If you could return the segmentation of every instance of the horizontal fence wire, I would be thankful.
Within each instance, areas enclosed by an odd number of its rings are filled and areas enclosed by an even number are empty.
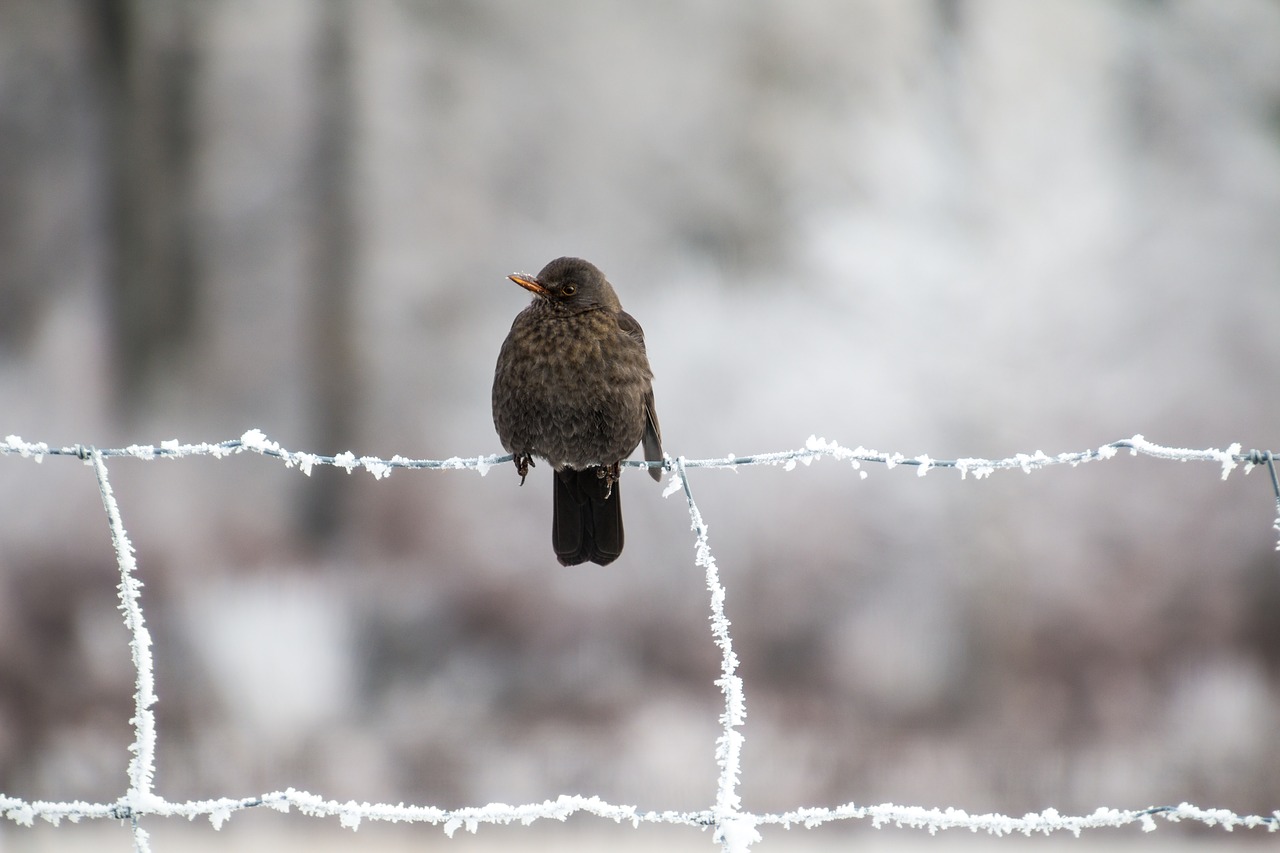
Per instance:
[[[424,823],[441,826],[450,838],[459,828],[474,832],[483,824],[524,824],[585,814],[635,826],[652,822],[714,829],[714,839],[727,853],[744,853],[761,838],[760,826],[809,828],[839,821],[865,821],[874,827],[895,826],[937,831],[956,827],[998,835],[1071,832],[1136,824],[1146,831],[1156,829],[1158,818],[1171,822],[1190,821],[1226,829],[1253,828],[1280,831],[1280,809],[1268,815],[1239,815],[1226,809],[1204,809],[1188,803],[1131,810],[1100,808],[1090,815],[1069,816],[1052,809],[1019,817],[887,804],[868,806],[855,804],[763,814],[743,810],[739,793],[746,700],[725,608],[726,593],[689,480],[689,469],[771,465],[791,469],[827,457],[848,463],[865,478],[865,465],[911,466],[920,477],[937,468],[980,479],[1005,470],[1033,471],[1047,467],[1113,459],[1123,451],[1170,461],[1214,463],[1225,480],[1235,468],[1267,467],[1276,501],[1275,531],[1280,535],[1280,485],[1273,451],[1243,451],[1238,443],[1223,449],[1194,450],[1157,445],[1138,435],[1092,449],[1050,456],[1038,451],[999,459],[963,458],[946,460],[853,448],[812,436],[797,450],[707,459],[667,458],[661,462],[626,461],[630,467],[663,467],[671,477],[663,496],[683,492],[688,506],[697,566],[704,570],[710,601],[712,639],[721,653],[721,673],[715,683],[725,700],[715,752],[719,774],[714,803],[704,811],[645,811],[591,797],[563,795],[554,800],[514,806],[500,803],[457,809],[332,800],[294,789],[241,798],[170,802],[153,790],[157,737],[153,706],[156,700],[150,635],[145,624],[135,555],[108,478],[107,460],[121,458],[152,460],[207,456],[219,459],[249,451],[310,474],[316,465],[365,470],[379,480],[398,469],[472,469],[483,475],[495,465],[513,461],[510,454],[436,460],[358,456],[349,452],[332,456],[288,450],[253,428],[239,438],[223,442],[187,444],[175,441],[106,449],[80,444],[56,447],[10,435],[0,442],[0,454],[41,462],[46,458],[78,458],[91,467],[97,480],[120,575],[119,598],[135,671],[134,739],[127,770],[128,788],[115,803],[29,801],[0,794],[0,817],[30,827],[37,818],[58,826],[63,820],[112,819],[130,825],[136,853],[150,853],[150,840],[141,820],[162,817],[208,818],[216,830],[237,811],[265,808],[317,817],[337,817],[342,827],[356,829],[365,821]]]

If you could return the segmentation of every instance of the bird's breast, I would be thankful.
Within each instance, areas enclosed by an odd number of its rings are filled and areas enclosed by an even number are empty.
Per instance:
[[[622,331],[613,315],[600,310],[567,316],[546,316],[530,308],[518,316],[502,349],[495,374],[494,397],[495,424],[507,450],[544,456],[556,467],[586,467],[593,464],[610,464],[629,455],[642,437],[645,423],[644,396],[650,386],[651,375],[642,344]]]

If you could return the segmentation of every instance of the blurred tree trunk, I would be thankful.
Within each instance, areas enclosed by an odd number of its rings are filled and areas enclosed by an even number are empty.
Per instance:
[[[358,405],[358,368],[353,329],[355,244],[352,191],[354,94],[353,90],[349,0],[321,0],[315,59],[315,118],[310,143],[310,161],[307,173],[310,201],[311,278],[306,332],[311,441],[320,453],[338,453],[352,448]],[[320,467],[302,493],[300,526],[304,535],[312,541],[331,542],[341,533],[346,472]]]
[[[198,289],[193,202],[195,147],[194,116],[199,67],[193,40],[193,0],[89,0],[90,31],[97,41],[105,132],[105,206],[110,259],[107,280],[117,402],[125,415],[140,403],[161,369],[169,369],[195,330]]]

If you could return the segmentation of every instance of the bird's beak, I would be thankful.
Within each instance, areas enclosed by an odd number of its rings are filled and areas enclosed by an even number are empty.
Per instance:
[[[549,291],[539,283],[534,277],[521,273],[513,273],[507,277],[522,287],[540,296],[545,296],[549,295]]]

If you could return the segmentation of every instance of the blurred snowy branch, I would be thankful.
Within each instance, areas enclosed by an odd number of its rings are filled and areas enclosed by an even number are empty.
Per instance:
[[[538,820],[562,820],[582,812],[624,823],[668,823],[715,829],[715,839],[725,851],[745,851],[760,838],[761,825],[812,827],[839,820],[868,820],[874,828],[888,825],[928,829],[964,828],[993,834],[1071,832],[1138,823],[1146,832],[1156,828],[1155,818],[1199,822],[1211,826],[1280,829],[1280,814],[1241,816],[1227,810],[1200,808],[1186,803],[1135,810],[1099,809],[1088,816],[1065,816],[1052,809],[1019,817],[893,805],[808,808],[773,815],[742,811],[739,793],[745,697],[725,607],[726,591],[708,541],[708,530],[688,483],[688,469],[781,465],[788,470],[824,457],[847,462],[865,478],[867,463],[914,466],[919,477],[938,467],[981,479],[999,470],[1019,469],[1026,472],[1049,466],[1112,459],[1122,451],[1172,461],[1217,463],[1223,480],[1238,466],[1267,466],[1277,501],[1276,529],[1280,532],[1280,487],[1271,450],[1243,452],[1238,442],[1223,449],[1196,450],[1155,445],[1139,435],[1087,450],[1050,456],[1038,451],[999,459],[966,458],[947,460],[847,447],[813,436],[799,450],[695,460],[679,457],[662,463],[672,476],[665,495],[684,491],[695,538],[695,564],[706,571],[712,637],[723,658],[717,683],[725,700],[715,752],[720,774],[714,806],[699,812],[647,811],[590,797],[564,795],[553,801],[514,806],[499,803],[461,809],[333,801],[292,789],[254,797],[172,803],[153,792],[157,735],[153,706],[156,701],[150,636],[144,622],[136,560],[108,478],[107,459],[121,456],[146,460],[256,453],[309,473],[317,465],[366,470],[380,480],[396,469],[474,469],[483,475],[494,465],[512,460],[510,454],[436,460],[358,456],[349,452],[331,456],[287,450],[254,428],[237,439],[218,443],[183,444],[175,441],[108,449],[78,445],[55,447],[10,435],[0,442],[0,455],[14,455],[40,462],[46,457],[75,457],[89,464],[95,472],[120,573],[120,607],[129,636],[136,681],[133,743],[126,793],[114,803],[28,801],[0,794],[0,814],[12,822],[30,827],[37,817],[57,826],[63,819],[108,818],[131,823],[135,851],[149,851],[149,838],[140,821],[152,817],[207,817],[216,829],[236,811],[265,807],[319,817],[338,817],[342,827],[356,829],[364,820],[439,824],[450,837],[459,827],[474,832],[482,824],[532,823]]]

